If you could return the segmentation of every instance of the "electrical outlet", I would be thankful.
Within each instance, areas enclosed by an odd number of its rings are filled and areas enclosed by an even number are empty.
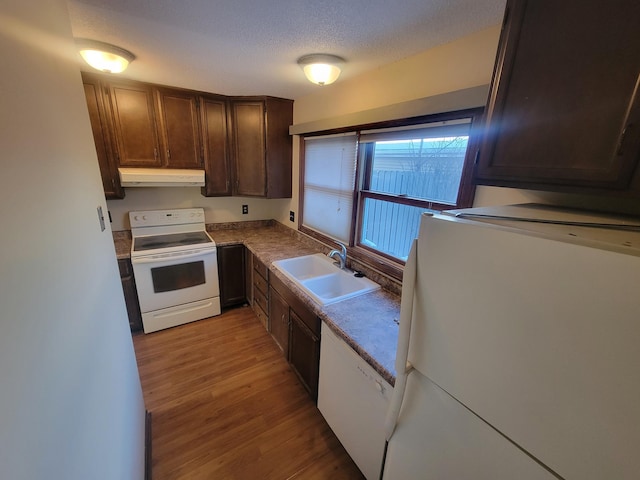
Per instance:
[[[292,222],[296,221],[295,220],[295,215],[294,211],[290,211],[289,216],[289,220]]]
[[[242,205],[242,214],[248,214],[248,205]]]

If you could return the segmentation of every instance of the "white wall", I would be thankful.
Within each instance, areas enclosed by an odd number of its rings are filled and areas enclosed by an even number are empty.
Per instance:
[[[289,199],[264,199],[252,197],[205,197],[201,195],[199,187],[175,187],[155,188],[147,187],[125,188],[126,198],[106,201],[111,214],[113,231],[130,229],[128,211],[201,207],[205,209],[206,223],[213,223],[236,222],[277,218],[281,216],[281,212],[289,206]],[[249,214],[242,214],[242,205],[248,205]]]
[[[294,105],[294,123],[298,124],[320,119],[333,117],[436,95],[490,83],[500,30],[498,25],[423,52],[364,74],[346,81],[338,81],[331,85],[317,88],[317,93],[296,99]]]
[[[0,240],[0,478],[15,480],[59,479],[72,480],[143,479],[144,467],[144,405],[110,229],[100,232],[96,207],[106,208],[70,26],[65,0],[4,0],[0,12],[0,57],[3,63],[0,78],[0,218],[2,222]]]

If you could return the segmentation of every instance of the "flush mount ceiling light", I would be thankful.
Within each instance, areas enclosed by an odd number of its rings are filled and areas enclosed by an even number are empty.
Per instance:
[[[131,52],[116,46],[107,43],[86,39],[76,39],[76,44],[83,59],[92,67],[97,70],[108,73],[121,73],[126,69],[129,63],[136,58]]]
[[[341,72],[340,66],[346,61],[342,58],[334,55],[324,54],[310,54],[299,58],[297,62],[302,68],[308,80],[315,84],[321,85],[328,85],[336,81]]]

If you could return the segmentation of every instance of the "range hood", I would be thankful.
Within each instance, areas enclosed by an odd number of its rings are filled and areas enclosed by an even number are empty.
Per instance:
[[[178,187],[201,186],[205,186],[205,177],[204,170],[178,169],[142,168],[118,168],[121,184],[124,187]]]

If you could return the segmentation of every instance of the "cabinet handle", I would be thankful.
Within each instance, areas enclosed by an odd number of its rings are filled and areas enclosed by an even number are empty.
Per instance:
[[[167,149],[167,158],[170,159],[171,159],[170,149]]]
[[[629,122],[631,113],[631,109],[632,105],[636,102],[636,98],[640,90],[640,74],[636,80],[636,84],[630,100],[628,104],[627,110],[625,118],[625,126],[621,133],[617,147],[618,147],[616,152],[618,156],[624,155],[624,142],[626,138],[636,136],[635,132],[630,132],[630,130],[637,127],[631,122]]]
[[[158,152],[157,148],[154,148],[154,159],[156,159],[157,161],[158,156]]]
[[[626,137],[628,132],[633,126],[633,124],[629,123],[631,124],[626,125],[621,134],[618,144],[618,146],[616,154],[619,156],[624,155],[624,141]]]

